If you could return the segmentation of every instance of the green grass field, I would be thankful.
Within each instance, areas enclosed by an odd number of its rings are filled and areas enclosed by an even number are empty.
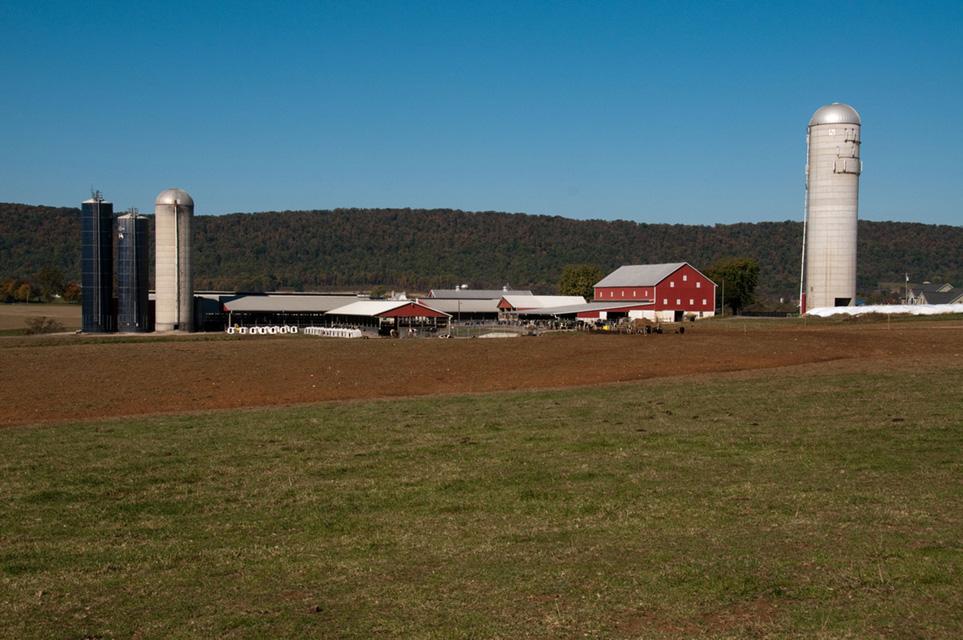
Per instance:
[[[691,378],[563,391],[329,404],[308,407],[5,429],[0,435],[0,636],[7,638],[602,638],[784,638],[958,638],[963,636],[963,462],[963,371],[963,367],[908,373],[748,375]]]

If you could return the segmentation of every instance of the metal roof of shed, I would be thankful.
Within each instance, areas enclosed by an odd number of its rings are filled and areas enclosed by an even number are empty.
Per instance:
[[[324,313],[336,308],[344,306],[359,301],[358,296],[290,295],[246,295],[224,303],[225,310],[234,312],[295,313]]]
[[[585,297],[579,296],[525,296],[505,295],[501,297],[514,309],[541,309],[586,303]]]
[[[432,289],[429,293],[429,298],[434,299],[475,299],[479,300],[486,299],[491,299],[498,300],[505,295],[520,295],[531,296],[532,292],[528,290],[507,290],[503,289],[487,290],[480,289],[476,290],[470,289]]]
[[[687,263],[684,262],[671,263],[621,266],[594,285],[596,287],[641,286],[654,286]]]
[[[522,316],[527,315],[567,315],[588,312],[616,310],[617,309],[635,309],[649,306],[654,303],[650,301],[636,301],[632,302],[625,301],[621,302],[596,302],[557,307],[534,309],[519,311],[518,315]]]
[[[457,313],[499,313],[498,305],[499,299],[443,299],[429,298],[424,300],[426,304],[432,308],[441,311],[452,314]]]
[[[342,307],[335,308],[328,312],[330,315],[353,316],[376,317],[408,305],[413,305],[421,307],[444,314],[444,312],[421,302],[413,300],[367,300],[365,301],[357,301]]]

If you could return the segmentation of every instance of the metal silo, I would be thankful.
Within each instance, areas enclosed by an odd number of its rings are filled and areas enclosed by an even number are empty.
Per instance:
[[[193,299],[191,265],[191,231],[194,203],[190,195],[181,189],[167,189],[158,195],[155,204],[155,288],[156,295],[155,326],[156,331],[191,331],[193,327]]]
[[[118,331],[123,333],[144,332],[148,330],[149,247],[148,226],[147,218],[138,214],[137,210],[131,210],[117,218],[117,257]]]
[[[861,120],[856,110],[846,104],[832,103],[817,110],[809,122],[807,138],[808,155],[806,171],[807,179],[800,306],[802,314],[811,308],[851,305],[855,303],[858,193],[859,176],[861,172],[860,145]]]
[[[82,331],[92,333],[110,332],[114,330],[114,319],[111,312],[113,292],[113,258],[112,254],[113,218],[112,203],[104,201],[100,191],[95,191],[90,198],[82,203],[81,243],[82,247]]]

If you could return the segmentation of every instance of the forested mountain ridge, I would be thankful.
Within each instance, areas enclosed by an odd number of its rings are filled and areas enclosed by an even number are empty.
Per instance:
[[[593,263],[606,272],[623,264],[687,261],[702,269],[721,257],[744,256],[756,258],[761,265],[759,292],[771,296],[795,296],[798,292],[802,223],[793,221],[730,224],[709,226],[636,223],[627,221],[577,220],[554,216],[449,210],[375,209],[340,209],[334,210],[245,213],[194,217],[194,281],[198,289],[256,290],[293,289],[349,289],[383,285],[390,288],[422,290],[464,283],[477,287],[500,287],[505,284],[547,292],[554,291],[564,266],[576,263]],[[914,281],[931,280],[963,284],[963,227],[912,223],[859,221],[858,289],[868,292],[880,281],[901,281],[907,272]],[[45,267],[59,268],[68,279],[79,280],[80,252],[79,209],[0,203],[0,278],[29,277]]]

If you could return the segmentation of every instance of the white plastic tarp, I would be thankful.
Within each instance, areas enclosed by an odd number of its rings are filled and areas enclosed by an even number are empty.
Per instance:
[[[951,313],[963,313],[963,304],[946,304],[944,305],[874,305],[816,308],[807,311],[807,315],[819,317],[830,317],[836,315],[847,315],[880,314],[935,315]]]

